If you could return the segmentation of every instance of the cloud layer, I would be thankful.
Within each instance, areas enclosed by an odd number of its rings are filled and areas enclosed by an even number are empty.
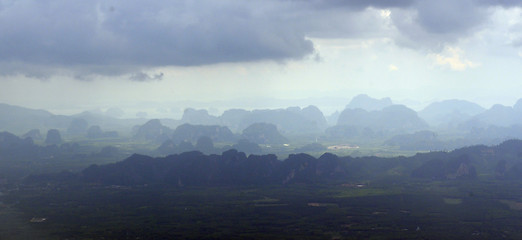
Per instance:
[[[167,66],[195,66],[220,63],[260,61],[265,60],[281,61],[301,59],[313,53],[315,49],[309,38],[391,38],[399,45],[412,48],[442,51],[446,44],[467,36],[478,30],[488,18],[491,6],[513,7],[513,1],[476,1],[470,0],[454,1],[450,0],[436,1],[409,0],[391,1],[382,0],[328,1],[289,1],[284,0],[252,1],[229,1],[193,0],[177,1],[100,0],[85,1],[51,0],[46,1],[28,0],[0,0],[0,71],[5,75],[16,74],[44,78],[62,71],[71,71],[80,78],[90,74],[111,75],[131,74],[133,80],[143,81],[161,79],[162,75],[150,76],[142,72],[148,69]]]

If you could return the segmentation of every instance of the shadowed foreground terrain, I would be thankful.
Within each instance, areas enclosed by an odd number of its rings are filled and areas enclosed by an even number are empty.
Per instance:
[[[274,155],[249,155],[231,149],[220,155],[205,155],[199,152],[190,152],[158,158],[141,155],[134,155],[118,163],[91,166],[78,173],[63,172],[58,174],[32,175],[20,183],[7,189],[2,197],[2,216],[18,216],[9,222],[11,239],[24,239],[24,232],[15,229],[30,229],[36,236],[46,239],[296,239],[522,239],[522,188],[521,175],[522,140],[509,140],[497,146],[473,146],[449,152],[433,152],[394,158],[364,157],[360,158],[342,157],[327,153],[318,158],[303,154],[294,154],[282,161]]]

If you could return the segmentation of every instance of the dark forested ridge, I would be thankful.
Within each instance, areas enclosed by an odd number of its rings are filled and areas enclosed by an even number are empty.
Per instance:
[[[307,183],[308,184],[349,181],[358,181],[400,177],[433,180],[464,179],[475,179],[479,175],[486,176],[492,179],[507,180],[522,179],[522,140],[510,140],[495,146],[478,145],[459,149],[449,152],[438,152],[420,153],[410,157],[383,158],[379,157],[340,157],[327,152],[318,158],[303,153],[293,154],[281,161],[274,154],[260,155],[247,155],[236,150],[228,150],[219,155],[215,154],[206,155],[197,151],[188,152],[155,158],[144,155],[135,154],[120,162],[104,165],[93,165],[85,169],[79,174],[68,176],[83,182],[107,185],[126,185],[163,184],[179,186],[248,185]],[[28,179],[46,179],[46,176],[34,177]]]

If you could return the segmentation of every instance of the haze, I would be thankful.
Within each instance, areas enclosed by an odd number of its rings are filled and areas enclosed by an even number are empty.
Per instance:
[[[139,1],[135,0],[0,0],[0,239],[501,239],[522,239],[522,44],[522,1],[496,0],[218,0]]]
[[[496,103],[512,106],[521,95],[522,26],[521,5],[518,1],[417,1],[413,0],[387,1],[159,1],[152,2],[132,1],[22,1],[0,0],[0,102],[32,108],[43,108],[59,114],[71,114],[86,110],[120,107],[132,114],[145,110],[150,116],[179,117],[184,107],[211,108],[218,112],[235,107],[251,109],[315,104],[326,114],[342,109],[349,99],[361,92],[377,98],[388,97],[417,110],[434,101],[446,99],[461,99],[475,102],[487,108]]]

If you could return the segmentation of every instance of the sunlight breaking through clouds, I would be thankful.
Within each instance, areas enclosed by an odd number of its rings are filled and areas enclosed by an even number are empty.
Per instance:
[[[463,71],[469,68],[474,68],[480,66],[480,63],[476,63],[469,60],[464,57],[464,51],[457,47],[453,48],[451,47],[447,47],[442,53],[438,54],[429,54],[428,57],[433,58],[436,65],[447,66],[454,70],[459,71]]]

